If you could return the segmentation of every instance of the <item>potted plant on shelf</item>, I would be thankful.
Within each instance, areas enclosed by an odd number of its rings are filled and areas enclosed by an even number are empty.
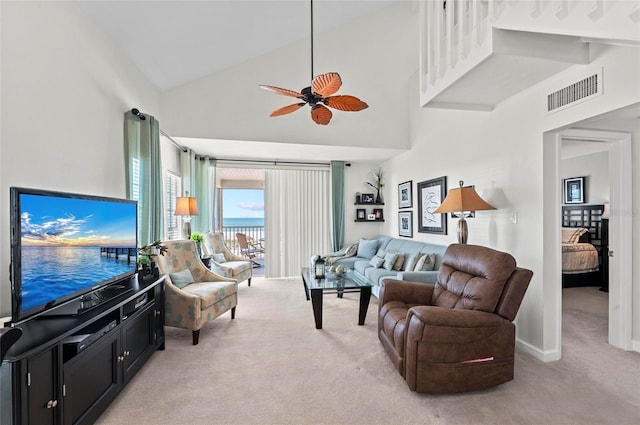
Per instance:
[[[191,240],[193,240],[196,242],[196,246],[197,252],[199,257],[202,257],[202,243],[204,239],[203,235],[199,233],[192,233],[191,236]]]
[[[154,259],[156,257],[160,255],[164,256],[165,252],[167,252],[167,247],[158,241],[146,245],[138,249],[138,278],[140,282],[151,276],[156,279],[159,277],[159,271]]]
[[[383,173],[381,168],[379,168],[370,172],[369,175],[372,181],[365,182],[370,186],[376,190],[376,196],[375,203],[380,204],[382,203],[381,190],[384,185],[383,178]]]

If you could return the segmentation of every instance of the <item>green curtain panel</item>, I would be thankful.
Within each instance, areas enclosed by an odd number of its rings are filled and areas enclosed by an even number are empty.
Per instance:
[[[344,184],[344,179],[345,163],[342,161],[331,161],[331,241],[333,251],[337,251],[344,245],[345,233],[345,207]]]
[[[159,123],[154,117],[145,114],[146,120],[141,120],[129,111],[125,113],[124,131],[125,165],[126,172],[127,198],[138,201],[138,245],[142,246],[164,238],[163,203],[163,187],[161,173],[160,144],[160,134]]]
[[[191,227],[192,233],[206,233],[214,230],[214,216],[216,201],[216,192],[215,188],[216,174],[216,161],[208,156],[202,156],[196,155],[190,148],[182,153],[181,157],[183,193],[188,191],[190,196],[196,197],[199,215],[191,218]]]

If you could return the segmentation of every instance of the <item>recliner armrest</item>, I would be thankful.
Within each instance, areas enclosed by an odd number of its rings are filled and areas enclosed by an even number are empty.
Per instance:
[[[390,278],[385,278],[381,280],[381,287],[379,297],[379,305],[381,306],[392,300],[401,301],[407,304],[414,305],[418,304],[423,305],[430,305],[434,287],[434,285],[430,283],[404,281]]]
[[[454,328],[482,328],[502,325],[509,321],[496,314],[477,310],[454,309],[444,308],[436,306],[420,305],[411,308],[407,314],[407,323],[413,315],[426,325],[439,326],[444,326]]]

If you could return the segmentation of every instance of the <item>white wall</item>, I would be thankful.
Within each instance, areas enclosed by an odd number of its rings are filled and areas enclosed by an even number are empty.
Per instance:
[[[586,155],[582,155],[562,160],[560,164],[562,179],[577,177],[585,177],[585,204],[603,204],[609,201],[609,155],[607,151],[603,151]],[[584,142],[587,143],[597,143],[595,142]]]
[[[10,314],[9,250],[9,186],[31,187],[115,197],[125,197],[123,130],[124,111],[134,107],[156,116],[159,109],[159,93],[121,53],[95,27],[78,8],[75,2],[22,2],[1,1],[1,83],[0,184],[0,262],[0,316]]]

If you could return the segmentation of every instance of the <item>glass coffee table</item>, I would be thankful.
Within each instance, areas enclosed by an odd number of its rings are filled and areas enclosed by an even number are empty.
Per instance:
[[[340,276],[334,273],[328,275],[323,279],[316,279],[312,271],[308,267],[304,267],[301,272],[307,301],[311,300],[316,327],[316,329],[322,329],[322,315],[323,295],[328,294],[336,294],[341,298],[343,293],[356,292],[360,292],[359,312],[358,325],[364,325],[365,320],[371,295],[372,285],[358,274],[350,270]]]

